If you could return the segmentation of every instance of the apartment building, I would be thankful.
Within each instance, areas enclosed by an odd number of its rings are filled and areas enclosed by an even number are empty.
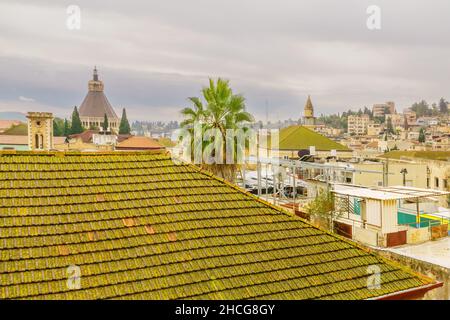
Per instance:
[[[384,132],[384,127],[382,124],[374,122],[375,121],[369,121],[368,125],[367,126],[367,135],[370,136],[377,136]]]
[[[388,102],[380,104],[374,104],[372,108],[373,116],[376,117],[382,117],[386,114],[393,114],[396,112],[395,107],[395,102],[391,101],[388,101]]]
[[[404,115],[400,114],[387,114],[386,113],[385,118],[387,122],[389,118],[390,119],[394,128],[398,128],[403,127],[405,122],[405,118]]]
[[[348,133],[350,134],[359,135],[363,135],[367,134],[367,130],[370,119],[368,114],[363,114],[359,116],[357,115],[350,115],[347,120],[348,124]]]

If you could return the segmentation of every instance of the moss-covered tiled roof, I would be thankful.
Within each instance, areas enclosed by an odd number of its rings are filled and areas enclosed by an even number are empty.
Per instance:
[[[132,298],[157,299],[196,298],[229,299],[254,298],[271,299],[360,299],[374,297],[424,285],[430,282],[355,245],[336,236],[325,233],[302,220],[267,204],[189,165],[175,165],[168,155],[145,153],[98,154],[28,153],[0,153],[0,298],[90,299],[95,298]],[[381,289],[367,289],[368,267],[372,265],[380,266],[382,283]],[[79,266],[81,271],[81,289],[69,289],[67,285],[69,265]]]
[[[351,151],[349,148],[322,135],[303,126],[298,125],[294,125],[281,129],[279,135],[279,150],[294,150],[309,149],[310,146],[315,146],[315,149],[319,151],[328,151],[332,150],[343,151]]]
[[[409,158],[415,158],[429,160],[448,161],[450,157],[450,151],[419,151],[409,150],[405,151],[395,150],[396,151],[391,151],[384,154],[380,156],[381,158],[400,159],[404,157]]]

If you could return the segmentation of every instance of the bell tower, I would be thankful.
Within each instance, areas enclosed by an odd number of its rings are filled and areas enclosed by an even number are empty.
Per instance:
[[[314,126],[315,124],[314,109],[311,100],[310,96],[308,94],[308,98],[304,108],[303,123],[303,125],[308,126]]]
[[[28,145],[30,150],[48,150],[53,149],[53,114],[46,112],[27,112],[28,124]]]

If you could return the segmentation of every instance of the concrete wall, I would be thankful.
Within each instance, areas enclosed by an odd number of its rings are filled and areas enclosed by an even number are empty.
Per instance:
[[[403,168],[407,168],[406,181],[408,186],[423,188],[427,188],[427,165],[420,163],[401,163],[390,161],[389,166],[388,186],[403,185],[403,176],[400,172]],[[383,163],[360,163],[358,164],[354,164],[355,169],[379,171],[381,173],[358,172],[354,173],[354,182],[356,185],[369,186],[380,186],[383,181]]]
[[[360,242],[373,246],[377,246],[378,244],[378,233],[375,231],[368,229],[364,229],[357,227],[353,227],[353,239]]]
[[[385,233],[390,233],[399,232],[398,223],[397,205],[396,200],[385,200],[381,202],[383,207],[382,210],[382,232]]]
[[[381,250],[377,250],[373,249],[383,256],[387,258],[398,262],[409,267],[414,271],[429,277],[443,283],[443,287],[438,288],[428,291],[423,298],[425,300],[450,300],[450,269],[446,268],[433,264],[397,254],[392,252]]]
[[[431,237],[429,228],[422,228],[414,229],[416,228],[412,228],[407,231],[407,243],[410,244],[419,243],[424,242],[430,240]]]

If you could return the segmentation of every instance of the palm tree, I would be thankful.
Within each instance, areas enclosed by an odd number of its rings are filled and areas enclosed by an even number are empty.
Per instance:
[[[190,130],[192,134],[196,124],[201,126],[202,134],[209,129],[220,129],[223,151],[226,150],[226,133],[227,129],[240,129],[247,130],[245,125],[254,121],[253,116],[245,110],[245,98],[239,94],[233,94],[232,90],[229,85],[229,81],[219,78],[216,82],[212,79],[209,79],[209,86],[202,89],[202,94],[204,102],[198,97],[191,97],[187,99],[192,103],[192,107],[184,108],[181,112],[185,119],[180,123],[181,127]],[[221,163],[203,164],[200,166],[221,177],[233,182],[235,178],[235,174],[239,167],[235,162],[232,164],[225,164],[225,158]],[[214,137],[211,140],[202,142],[202,155],[204,150],[214,142]],[[240,146],[234,142],[235,152],[235,156]],[[224,156],[226,152],[221,152]]]

